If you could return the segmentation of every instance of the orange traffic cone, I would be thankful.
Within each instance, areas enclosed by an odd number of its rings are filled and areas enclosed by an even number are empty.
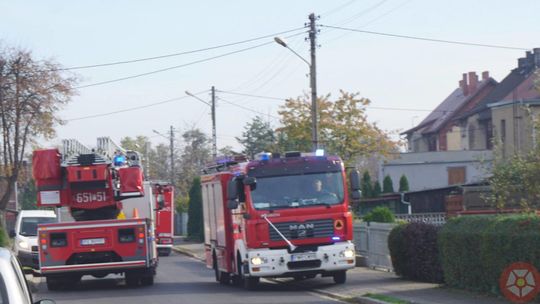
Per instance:
[[[139,213],[137,208],[134,208],[132,214],[132,218],[139,218]]]

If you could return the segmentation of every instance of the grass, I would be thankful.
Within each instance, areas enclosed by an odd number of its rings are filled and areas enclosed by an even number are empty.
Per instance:
[[[394,304],[410,304],[410,302],[396,298],[390,296],[378,294],[367,293],[362,296],[366,297],[382,301],[387,303]]]

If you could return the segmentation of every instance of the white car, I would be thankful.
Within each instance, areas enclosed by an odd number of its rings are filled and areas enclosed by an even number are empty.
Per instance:
[[[53,211],[39,210],[22,210],[18,212],[15,229],[10,232],[10,236],[14,238],[13,247],[13,251],[21,263],[25,267],[30,267],[35,270],[39,269],[37,235],[37,230],[38,224],[57,222],[56,215]]]
[[[33,303],[32,296],[28,287],[28,285],[19,263],[16,258],[12,255],[10,251],[4,248],[0,248],[0,303],[5,304],[29,304]],[[51,300],[41,300],[34,303],[36,304],[54,304],[55,302]]]

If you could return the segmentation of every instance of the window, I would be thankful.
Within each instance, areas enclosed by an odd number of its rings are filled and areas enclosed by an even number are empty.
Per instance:
[[[448,185],[463,184],[467,183],[466,182],[466,167],[462,166],[464,167],[449,167],[447,168],[448,176]]]

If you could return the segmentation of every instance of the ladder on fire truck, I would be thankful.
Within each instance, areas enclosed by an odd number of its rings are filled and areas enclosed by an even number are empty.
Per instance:
[[[97,144],[95,149],[91,149],[86,146],[75,139],[66,139],[62,140],[63,148],[62,147],[63,161],[64,165],[76,165],[79,161],[78,156],[86,154],[94,154],[95,156],[94,163],[110,163],[113,158],[119,153],[130,156],[133,152],[125,150],[108,137],[99,137],[97,140]]]

